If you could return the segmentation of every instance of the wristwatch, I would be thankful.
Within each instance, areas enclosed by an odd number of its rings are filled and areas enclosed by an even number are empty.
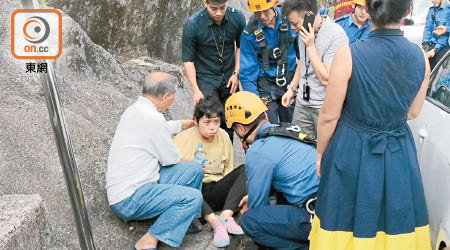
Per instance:
[[[287,90],[292,90],[295,94],[297,91],[298,87],[292,85],[288,85],[287,88]]]
[[[238,77],[239,79],[239,72],[233,71],[232,75],[234,75]]]

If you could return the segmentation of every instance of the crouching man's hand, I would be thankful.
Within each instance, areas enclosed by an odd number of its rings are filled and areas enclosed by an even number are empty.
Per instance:
[[[194,126],[195,126],[195,122],[192,120],[182,120],[182,130],[185,130],[190,128]]]
[[[239,204],[239,207],[241,207],[240,213],[243,214],[248,210],[248,205],[247,207],[248,199],[248,195],[247,195],[243,197]]]

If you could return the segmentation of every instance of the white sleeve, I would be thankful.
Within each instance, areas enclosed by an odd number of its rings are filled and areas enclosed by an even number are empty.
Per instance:
[[[153,122],[150,131],[151,135],[149,138],[150,151],[153,153],[158,160],[161,166],[167,166],[175,164],[179,162],[181,158],[180,153],[176,146],[173,142],[170,129],[174,129],[176,123],[165,123]],[[181,120],[178,124],[181,131]]]
[[[167,121],[167,125],[168,129],[170,132],[170,134],[176,134],[180,132],[181,132],[182,125],[182,121],[181,120],[178,120],[174,121]]]

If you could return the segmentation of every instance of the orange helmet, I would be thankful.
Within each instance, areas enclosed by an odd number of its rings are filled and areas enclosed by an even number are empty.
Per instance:
[[[278,0],[249,0],[247,1],[248,5],[248,8],[250,12],[256,12],[266,10],[277,6],[278,2]]]
[[[268,110],[266,106],[260,98],[255,94],[250,92],[244,91],[240,91],[235,93],[228,98],[225,104],[225,112],[226,124],[228,128],[232,127],[233,123],[240,123],[246,125],[250,124],[257,119],[259,115]]]
[[[366,2],[365,0],[354,0],[354,4],[356,4],[360,5],[365,6]]]

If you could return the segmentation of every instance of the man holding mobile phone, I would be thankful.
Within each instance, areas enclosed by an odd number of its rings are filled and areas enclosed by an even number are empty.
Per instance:
[[[300,59],[298,63],[300,65],[301,71],[295,74],[290,86],[288,86],[288,91],[282,96],[282,103],[286,108],[294,98],[295,94],[294,89],[298,89],[299,93],[296,99],[295,108],[292,123],[299,125],[304,132],[312,137],[317,137],[317,124],[319,112],[325,97],[326,87],[328,84],[328,77],[332,61],[338,49],[342,46],[349,43],[348,37],[342,27],[335,23],[326,16],[321,16],[317,11],[317,0],[286,0],[282,7],[282,12],[286,15],[294,30],[300,34],[299,45]]]

